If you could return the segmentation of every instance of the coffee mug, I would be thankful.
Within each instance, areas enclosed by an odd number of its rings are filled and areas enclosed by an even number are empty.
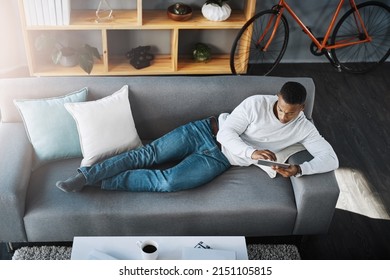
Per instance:
[[[148,240],[144,241],[138,241],[137,244],[141,251],[142,258],[146,260],[156,260],[158,256],[158,243],[152,240]]]

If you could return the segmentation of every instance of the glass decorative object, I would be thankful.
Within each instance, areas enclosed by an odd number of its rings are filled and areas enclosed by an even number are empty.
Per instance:
[[[98,8],[96,11],[96,20],[95,20],[97,23],[111,21],[113,18],[113,14],[112,16],[113,11],[107,0],[100,0],[98,7]]]

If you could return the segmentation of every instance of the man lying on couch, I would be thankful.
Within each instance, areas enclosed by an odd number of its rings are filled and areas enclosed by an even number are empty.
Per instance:
[[[338,168],[338,159],[332,147],[319,133],[315,127],[305,116],[303,112],[306,98],[306,90],[301,84],[294,82],[287,82],[276,96],[266,96],[258,95],[252,96],[243,101],[232,113],[225,118],[220,118],[219,129],[217,119],[213,117],[189,123],[174,130],[149,144],[137,149],[120,154],[88,167],[84,166],[79,168],[77,175],[66,180],[57,182],[57,187],[66,192],[74,192],[81,191],[85,185],[98,186],[105,190],[172,192],[193,188],[205,184],[228,169],[231,165],[246,166],[257,163],[258,159],[263,159],[276,161],[278,152],[299,143],[314,157],[311,161],[296,165],[291,165],[287,168],[272,166],[273,170],[285,177],[306,175],[331,171]],[[180,161],[176,166],[163,170],[147,168],[157,165],[173,161]]]

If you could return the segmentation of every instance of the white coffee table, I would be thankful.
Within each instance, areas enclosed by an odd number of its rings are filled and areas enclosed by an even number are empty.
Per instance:
[[[227,237],[223,236],[143,236],[106,236],[104,237],[74,237],[71,258],[73,260],[82,260],[93,259],[94,252],[100,252],[121,260],[137,260],[141,259],[140,250],[136,243],[139,241],[153,240],[157,242],[159,246],[159,254],[158,259],[163,260],[177,260],[182,259],[182,254],[183,248],[192,248],[201,241],[208,245],[213,249],[227,251],[235,251],[237,260],[247,260],[248,258],[245,237],[241,236],[232,236]],[[206,249],[198,249],[201,250],[208,250]]]

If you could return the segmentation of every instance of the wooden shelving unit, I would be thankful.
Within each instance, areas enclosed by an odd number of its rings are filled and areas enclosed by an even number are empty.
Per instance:
[[[88,75],[78,66],[68,68],[52,64],[49,60],[45,60],[38,56],[35,50],[34,41],[39,32],[66,32],[70,37],[73,33],[80,32],[93,33],[93,36],[99,37],[101,53],[101,60],[96,62],[90,75],[142,75],[207,74],[230,74],[229,53],[213,55],[212,60],[206,63],[197,63],[187,56],[179,54],[180,33],[186,30],[198,30],[204,32],[211,30],[239,30],[255,12],[256,0],[245,0],[243,10],[233,10],[229,19],[222,22],[212,22],[204,18],[200,10],[194,10],[192,18],[185,22],[174,21],[168,18],[165,10],[147,10],[142,8],[142,0],[136,0],[136,9],[122,10],[114,10],[114,17],[112,21],[95,23],[95,10],[72,10],[70,24],[65,26],[26,26],[23,0],[19,0],[19,6],[30,75],[35,76],[69,76]],[[151,66],[138,70],[132,67],[126,58],[110,52],[110,43],[108,39],[110,32],[121,31],[165,30],[170,34],[170,54],[156,54]]]

